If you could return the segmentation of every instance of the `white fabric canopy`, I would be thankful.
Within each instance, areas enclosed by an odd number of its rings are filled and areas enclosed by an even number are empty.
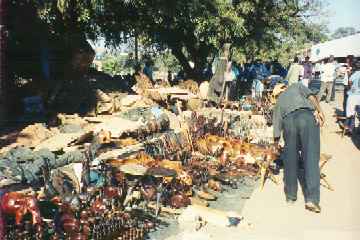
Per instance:
[[[356,57],[360,57],[360,33],[346,37],[329,41],[312,46],[311,51],[311,61],[315,62],[329,57],[330,55],[334,55],[335,58],[341,57],[345,57],[349,55],[353,55]]]

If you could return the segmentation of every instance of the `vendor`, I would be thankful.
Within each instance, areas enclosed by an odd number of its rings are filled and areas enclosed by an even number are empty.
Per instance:
[[[230,53],[230,44],[226,43],[223,47],[219,58],[215,60],[214,61],[214,71],[213,69],[214,74],[209,83],[208,97],[210,101],[217,102],[221,101],[224,96],[226,84],[225,86],[226,79],[225,78],[225,73],[227,72]]]
[[[273,114],[274,136],[276,145],[278,143],[282,132],[285,141],[284,154],[284,178],[286,201],[291,204],[297,200],[297,190],[298,186],[297,179],[302,180],[304,176],[304,187],[305,209],[318,213],[322,210],[319,205],[320,197],[320,171],[319,167],[320,151],[320,128],[323,124],[325,119],[316,97],[312,91],[301,83],[295,83],[288,87],[282,83],[275,86],[272,96],[276,101]],[[300,171],[299,164],[303,162],[304,170]],[[304,174],[300,174],[302,171]]]

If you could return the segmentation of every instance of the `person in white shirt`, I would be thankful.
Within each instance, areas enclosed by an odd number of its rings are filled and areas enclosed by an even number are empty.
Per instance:
[[[305,58],[305,62],[303,63],[303,67],[302,82],[304,86],[308,87],[309,83],[312,79],[312,75],[313,69],[312,63],[309,60],[309,56],[306,56]]]
[[[299,58],[297,57],[295,57],[293,63],[291,64],[286,77],[285,79],[288,81],[288,86],[290,86],[295,83],[302,79],[303,70],[303,66],[299,64]]]
[[[321,99],[326,92],[326,102],[329,103],[331,99],[331,97],[334,81],[336,74],[336,64],[335,64],[333,56],[329,56],[331,57],[325,61],[325,63],[322,68],[321,81],[320,90],[318,93],[318,100],[321,101]]]

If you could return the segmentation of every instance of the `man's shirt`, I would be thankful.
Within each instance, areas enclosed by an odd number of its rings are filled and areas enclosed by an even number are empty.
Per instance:
[[[289,86],[293,84],[297,83],[302,75],[303,71],[303,67],[299,64],[297,63],[293,63],[290,67],[287,75],[286,78],[287,81]]]
[[[325,63],[327,64],[323,65],[322,70],[321,81],[324,82],[333,82],[336,76],[336,72],[337,66],[335,63]]]
[[[300,109],[307,109],[314,110],[314,106],[312,104],[308,99],[309,96],[314,94],[310,89],[306,87],[301,83],[295,83],[288,87],[288,88],[285,92],[281,93],[274,108],[273,115],[273,125],[274,137],[277,138],[281,136],[282,127],[282,123],[288,114]]]
[[[312,79],[312,70],[313,68],[311,63],[304,63],[303,68],[303,78],[306,79]]]

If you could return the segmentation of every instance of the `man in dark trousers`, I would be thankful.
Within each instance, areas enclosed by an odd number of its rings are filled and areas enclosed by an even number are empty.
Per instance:
[[[273,96],[276,101],[273,114],[273,122],[275,143],[278,143],[282,133],[285,142],[284,151],[284,178],[286,201],[293,204],[297,199],[298,179],[303,183],[303,190],[305,201],[305,209],[318,213],[322,211],[319,205],[320,199],[320,171],[319,167],[320,151],[320,126],[322,126],[325,120],[324,115],[320,107],[317,99],[313,92],[300,83],[295,83],[288,87],[283,84],[276,85],[273,91]],[[299,163],[303,163],[304,170],[300,172]]]

